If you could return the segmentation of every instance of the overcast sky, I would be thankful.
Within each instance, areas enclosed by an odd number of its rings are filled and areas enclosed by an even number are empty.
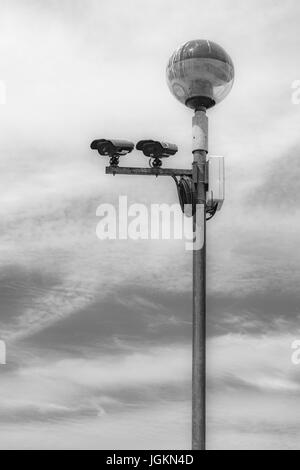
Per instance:
[[[117,203],[119,194],[127,195],[130,202],[178,202],[173,180],[104,176],[104,162],[88,147],[93,138],[155,138],[177,143],[180,151],[169,165],[188,167],[191,162],[191,112],[174,99],[165,82],[165,66],[174,49],[187,40],[205,38],[223,45],[235,64],[236,78],[232,91],[223,102],[210,111],[210,154],[226,156],[226,203],[208,227],[208,413],[207,428],[208,448],[300,448],[300,366],[291,364],[292,342],[300,338],[299,249],[300,160],[299,119],[300,106],[292,103],[292,83],[300,77],[299,0],[217,0],[209,1],[133,0],[0,0],[0,78],[6,86],[6,104],[0,105],[0,310],[0,339],[7,341],[7,366],[0,366],[0,448],[137,448],[190,448],[191,344],[191,253],[184,250],[184,241],[101,241],[96,238],[97,208],[101,203]],[[136,165],[140,157],[134,154],[129,157]]]

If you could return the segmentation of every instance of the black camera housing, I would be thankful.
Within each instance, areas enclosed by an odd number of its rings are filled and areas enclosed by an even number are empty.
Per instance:
[[[147,158],[148,157],[158,159],[164,158],[175,155],[178,151],[178,147],[174,144],[163,142],[151,140],[142,140],[137,143],[136,148],[137,150],[141,150]]]
[[[97,139],[92,142],[90,147],[94,150],[97,150],[100,155],[105,156],[122,156],[126,155],[131,152],[134,148],[134,143],[124,140],[118,140],[114,139],[110,140],[104,139]]]

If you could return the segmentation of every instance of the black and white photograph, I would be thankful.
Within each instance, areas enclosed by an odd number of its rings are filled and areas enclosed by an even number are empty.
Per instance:
[[[0,450],[101,450],[105,466],[137,468],[174,464],[190,466],[198,462],[199,451],[242,450],[300,450],[300,1],[289,0],[0,0]]]

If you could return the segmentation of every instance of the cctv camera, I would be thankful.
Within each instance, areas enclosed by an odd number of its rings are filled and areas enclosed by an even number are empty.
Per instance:
[[[110,166],[118,166],[120,156],[126,155],[132,151],[135,145],[131,142],[123,140],[113,140],[99,139],[95,140],[91,143],[91,149],[97,150],[100,155],[106,156],[110,156]]]
[[[91,149],[95,149],[98,150],[99,154],[105,156],[123,156],[131,152],[135,145],[131,142],[123,140],[113,140],[99,139],[95,140],[91,143]]]
[[[137,150],[141,150],[145,156],[152,158],[157,159],[165,158],[176,154],[179,148],[174,144],[169,143],[150,140],[142,140],[137,143],[136,148]]]

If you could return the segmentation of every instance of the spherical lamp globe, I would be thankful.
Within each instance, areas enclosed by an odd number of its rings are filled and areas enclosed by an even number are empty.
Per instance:
[[[234,68],[233,63],[230,57],[223,48],[214,42],[200,39],[186,42],[175,51],[170,58],[168,63],[166,72],[168,85],[171,92],[180,102],[195,110],[203,107],[207,109],[212,107],[226,97],[232,87],[234,79]]]

